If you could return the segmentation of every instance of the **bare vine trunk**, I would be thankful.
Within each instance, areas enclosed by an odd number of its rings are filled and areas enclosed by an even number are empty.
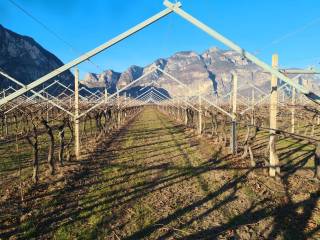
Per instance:
[[[74,140],[74,132],[72,126],[71,122],[70,124],[70,119],[66,119],[66,126],[69,128],[70,132],[70,138],[68,142],[65,147],[66,147],[67,151],[66,153],[67,155],[67,159],[65,160],[70,161],[71,161],[71,147]],[[91,123],[91,119],[90,117],[90,121]]]
[[[59,146],[59,156],[58,154],[59,161],[61,166],[63,166],[64,158],[65,139],[65,125],[66,121],[64,120],[62,124],[60,125],[58,129],[59,131],[59,141],[60,145]]]
[[[42,123],[45,127],[47,131],[47,133],[49,137],[49,143],[48,156],[47,160],[49,168],[49,171],[51,175],[53,175],[55,174],[54,157],[54,138],[53,131],[51,126],[49,126],[48,122],[46,120],[42,119]]]
[[[39,179],[38,174],[39,170],[39,166],[38,153],[39,152],[38,145],[38,135],[37,130],[34,124],[33,129],[33,133],[34,143],[32,140],[32,135],[31,137],[28,133],[26,136],[26,138],[28,142],[32,147],[33,151],[33,163],[32,161],[33,170],[32,179],[35,184],[37,184]]]

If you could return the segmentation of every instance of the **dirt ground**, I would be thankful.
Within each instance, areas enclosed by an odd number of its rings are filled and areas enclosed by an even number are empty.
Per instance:
[[[211,140],[199,137],[182,125],[174,122],[166,116],[152,108],[146,108],[118,133],[97,143],[86,144],[83,159],[78,162],[69,164],[68,173],[28,190],[22,203],[14,195],[3,203],[0,209],[3,213],[0,217],[0,239],[28,239],[32,238],[49,239],[320,239],[320,191],[319,182],[313,178],[312,171],[307,169],[284,175],[281,179],[273,179],[264,175],[261,168],[253,169],[249,167],[249,160],[231,156],[226,149]]]

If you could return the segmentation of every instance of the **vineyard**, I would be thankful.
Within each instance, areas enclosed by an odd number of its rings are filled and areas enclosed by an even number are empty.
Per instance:
[[[79,119],[79,131],[80,153],[75,153],[75,124],[65,111],[50,106],[47,101],[25,99],[12,102],[6,109],[7,113],[2,115],[1,140],[1,238],[13,236],[24,238],[53,236],[57,239],[104,236],[137,239],[144,237],[157,238],[162,236],[200,238],[207,236],[231,236],[238,234],[245,239],[283,235],[304,237],[311,236],[318,232],[320,215],[318,201],[319,168],[316,139],[319,135],[319,121],[316,106],[297,96],[297,103],[293,106],[290,99],[279,100],[277,138],[275,147],[280,170],[276,178],[269,178],[269,110],[267,102],[256,106],[237,117],[236,134],[236,151],[232,154],[232,120],[222,112],[202,101],[201,97],[169,99],[162,96],[152,87],[135,99],[120,95],[107,97],[101,96],[106,102]],[[84,112],[97,103],[93,96],[84,98],[79,103],[79,112]],[[74,112],[74,95],[67,98],[58,98],[67,111]],[[232,107],[227,102],[219,106],[223,111],[232,112]],[[291,125],[293,107],[296,112],[294,134]],[[247,109],[246,105],[238,104],[238,113]]]
[[[320,115],[318,94],[297,81],[303,74],[314,75],[320,73],[312,69],[297,72],[279,68],[277,54],[273,55],[271,65],[266,64],[181,10],[181,4],[165,1],[166,9],[117,37],[27,85],[0,70],[0,74],[14,84],[1,91],[0,99],[0,239],[320,239],[320,143]],[[253,84],[239,84],[237,71],[224,73],[230,77],[230,86],[227,92],[209,95],[187,85],[159,66],[154,66],[140,77],[112,92],[89,89],[79,84],[79,64],[172,12],[176,13],[258,65],[270,75],[270,91],[266,91]],[[184,95],[170,95],[170,89],[159,88],[156,80],[141,84],[147,75],[160,76],[183,89]],[[53,78],[71,68],[74,74],[74,86],[67,86]],[[132,95],[129,89],[139,87],[138,94]],[[247,90],[245,95],[242,90],[244,85]]]

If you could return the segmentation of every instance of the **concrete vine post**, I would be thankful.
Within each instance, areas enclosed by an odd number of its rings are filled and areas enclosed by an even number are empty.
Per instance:
[[[254,125],[255,123],[255,105],[254,107],[255,101],[255,92],[254,88],[252,88],[251,105],[252,109],[251,110],[251,124]]]
[[[237,152],[237,140],[236,125],[236,121],[237,103],[237,92],[238,86],[237,88],[238,82],[238,77],[236,73],[232,73],[232,89],[233,87],[232,94],[232,115],[231,128],[230,145],[230,149],[232,154],[236,154]]]
[[[292,85],[292,91],[291,96],[292,94],[291,98],[292,96],[291,102],[292,106],[291,107],[291,132],[294,133],[295,131],[295,104],[296,92],[294,87]]]
[[[124,92],[124,96],[123,105],[126,106],[127,104],[127,94],[128,93]],[[122,117],[123,121],[126,117],[126,112],[124,109],[123,114],[123,119]]]
[[[46,105],[46,121],[49,122],[49,104],[47,100]],[[45,92],[46,93],[46,97],[48,100],[49,97],[47,92]]]
[[[251,112],[252,116],[251,114],[251,124],[254,125],[255,123],[255,90],[253,86],[252,85],[251,94],[251,107],[252,107]],[[252,71],[251,76],[252,80],[252,84],[254,84],[254,74]]]
[[[314,158],[314,163],[315,167],[314,176],[315,177],[320,180],[320,144],[319,142],[316,146]]]
[[[106,104],[108,100],[108,96],[107,87],[105,87],[104,94],[105,104]]]
[[[120,128],[121,121],[120,110],[120,98],[118,88],[117,89],[117,127]]]
[[[201,135],[202,133],[202,103],[201,98],[200,85],[198,91],[199,96],[198,97],[199,105],[198,120],[198,134]]]
[[[187,107],[186,100],[187,102],[187,97],[185,97],[185,105],[184,103],[185,109],[184,114],[185,118],[184,120],[185,122],[186,127],[188,124],[188,118]]]
[[[276,151],[276,132],[277,131],[273,130],[277,128],[277,114],[278,92],[277,87],[278,83],[278,79],[275,75],[271,75],[271,86],[270,107],[270,127],[269,150],[269,175],[275,178],[276,174],[280,174],[279,160]],[[276,69],[278,68],[278,56],[279,55],[275,54],[272,57],[272,67]]]
[[[181,100],[179,97],[179,101],[178,99],[179,103],[178,107],[179,105],[179,117],[181,122],[183,122],[183,105]]]
[[[75,67],[75,83],[74,81],[75,89],[74,93],[75,101],[75,105],[74,122],[75,126],[74,128],[75,146],[75,155],[76,159],[79,159],[80,155],[80,129],[79,110],[79,71],[77,67]]]

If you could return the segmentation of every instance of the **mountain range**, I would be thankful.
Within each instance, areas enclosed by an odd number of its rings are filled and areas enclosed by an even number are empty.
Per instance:
[[[134,65],[130,66],[127,70],[121,73],[111,70],[107,70],[99,74],[91,73],[86,74],[81,84],[92,87],[109,87],[113,89],[123,87],[147,73],[156,66],[166,72],[173,76],[183,83],[189,86],[194,91],[187,91],[160,71],[156,71],[140,80],[137,84],[145,86],[154,81],[158,87],[164,88],[172,95],[196,95],[199,91],[203,94],[221,94],[230,88],[230,72],[236,70],[237,73],[247,80],[251,77],[252,71],[256,76],[256,78],[266,78],[268,74],[263,74],[257,66],[233,51],[228,51],[222,50],[214,46],[201,54],[191,51],[186,51],[178,52],[166,59],[162,58],[158,59],[152,63],[144,67]],[[258,83],[264,85],[266,82]]]
[[[95,73],[87,73],[81,83],[89,87],[103,88],[105,87],[109,88],[113,91],[117,88],[119,89],[123,87],[147,73],[156,66],[188,86],[191,90],[186,89],[158,70],[140,80],[136,85],[143,86],[147,86],[151,83],[159,88],[165,89],[172,96],[193,96],[199,94],[199,92],[203,95],[214,95],[223,96],[230,91],[232,82],[231,77],[232,72],[236,73],[238,77],[238,87],[240,94],[247,96],[251,95],[252,84],[263,91],[270,92],[270,74],[264,73],[261,68],[236,52],[231,50],[225,50],[213,47],[200,54],[193,51],[184,51],[178,52],[167,58],[161,58],[144,67],[133,65],[129,67],[126,71],[120,73],[110,69],[99,74]],[[311,89],[319,88],[315,78],[307,75],[302,75],[302,79],[300,79],[300,83]],[[257,91],[257,96],[262,92]]]
[[[215,46],[201,53],[191,51],[184,51],[178,52],[167,58],[160,58],[144,67],[133,65],[124,71],[119,72],[109,69],[99,73],[87,73],[80,82],[82,84],[89,88],[94,88],[103,89],[107,87],[109,92],[112,92],[123,87],[147,73],[155,66],[170,74],[180,81],[188,86],[189,90],[183,87],[158,70],[146,76],[130,88],[132,94],[137,96],[137,91],[143,87],[151,84],[160,89],[162,89],[171,96],[191,96],[198,95],[199,91],[203,95],[215,95],[222,96],[229,92],[231,87],[231,73],[234,72],[238,75],[238,88],[240,93],[245,96],[251,95],[251,88],[250,83],[256,86],[266,92],[270,91],[270,74],[264,73],[261,68],[234,51],[220,49]],[[7,29],[0,25],[0,69],[18,80],[24,84],[27,84],[63,65],[63,62],[54,55],[45,49],[33,39],[27,36],[23,36]],[[74,77],[70,71],[66,71],[53,79],[73,87]],[[300,82],[310,89],[318,89],[318,84],[314,77],[305,75]],[[0,75],[0,90],[15,85]],[[60,91],[54,88],[54,94]]]

